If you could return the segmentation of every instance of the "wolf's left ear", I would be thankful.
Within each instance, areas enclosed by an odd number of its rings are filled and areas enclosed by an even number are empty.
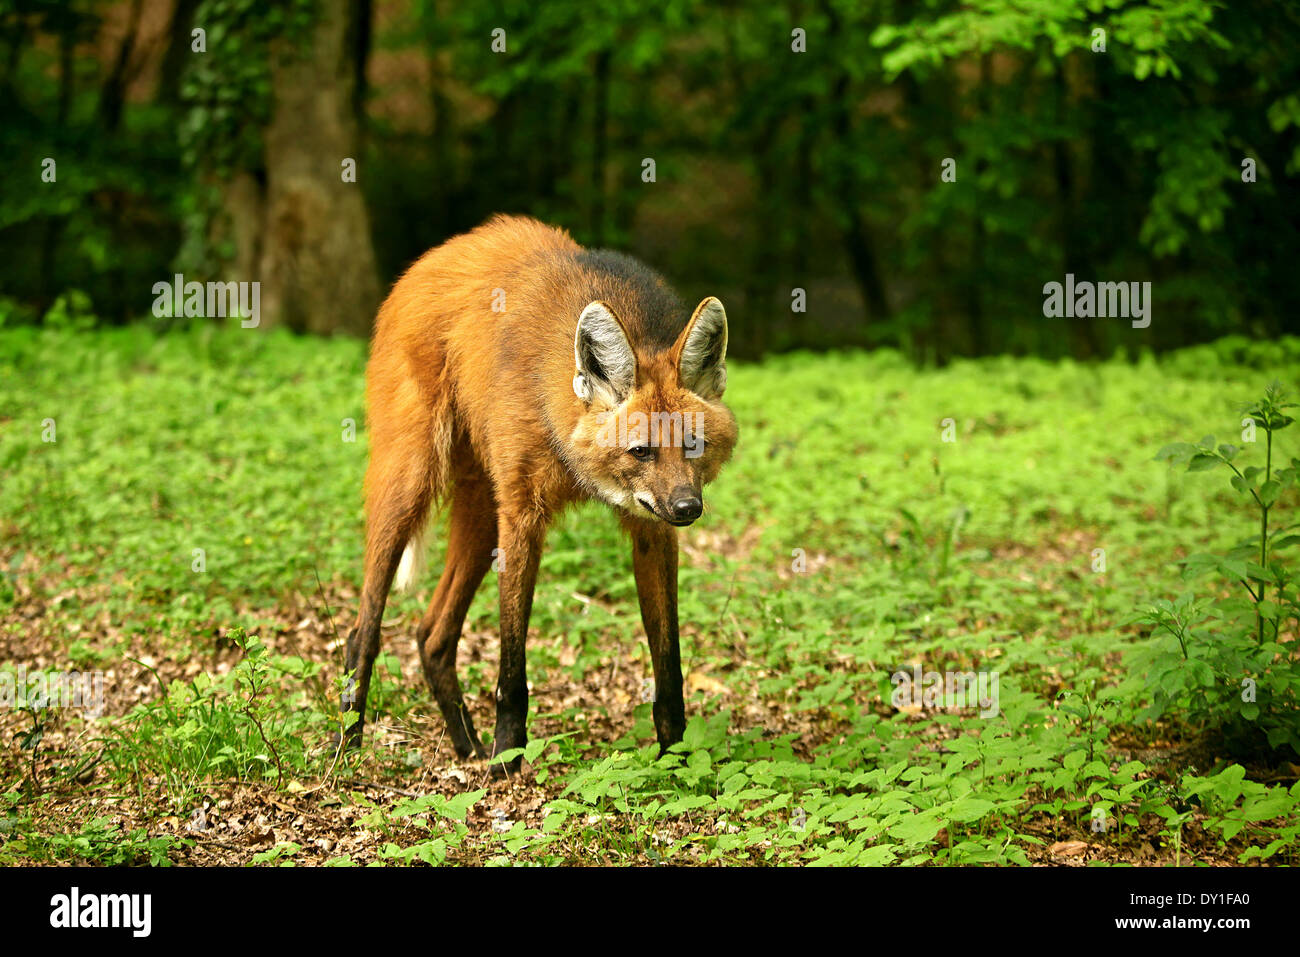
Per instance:
[[[727,317],[722,303],[715,297],[708,297],[698,305],[674,347],[680,383],[686,388],[707,399],[719,399],[726,388],[726,351],[728,339]]]

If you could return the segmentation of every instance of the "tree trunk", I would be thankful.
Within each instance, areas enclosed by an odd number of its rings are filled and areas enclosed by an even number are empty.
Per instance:
[[[67,221],[67,217],[51,216],[45,220],[42,232],[38,287],[39,293],[39,308],[42,313],[51,305],[58,292],[58,278],[56,274],[57,251]],[[59,36],[59,87],[56,126],[58,142],[62,142],[67,133],[75,82],[73,55],[74,40],[71,22],[65,22]]]
[[[124,105],[129,74],[130,62],[136,46],[143,4],[143,0],[134,0],[130,10],[127,32],[120,46],[112,68],[100,94],[99,113],[102,124],[110,132],[115,132],[119,126]]]
[[[186,63],[191,54],[192,32],[194,25],[194,15],[201,0],[177,0],[168,29],[167,49],[161,65],[157,97],[160,102],[173,106],[180,103],[180,86]]]
[[[983,305],[982,285],[986,278],[985,261],[986,238],[982,211],[982,197],[977,186],[973,192],[974,202],[969,265],[966,286],[967,311],[969,326],[969,343],[972,356],[983,356],[989,348]],[[977,122],[985,120],[990,114],[991,88],[993,83],[991,54],[985,52],[980,59],[980,79],[975,98],[978,112]],[[986,162],[981,156],[972,171],[977,182],[985,170]]]
[[[853,143],[849,73],[841,65],[832,87],[831,101],[834,105],[831,117],[831,128],[839,151],[832,164],[831,189],[833,200],[838,204],[841,223],[841,238],[854,278],[864,302],[867,322],[889,320],[891,314],[874,241],[869,225],[859,209],[859,199],[863,189],[843,152]],[[842,35],[842,24],[833,4],[823,3],[822,8],[828,19],[828,35],[832,41]],[[869,343],[865,328],[859,342]]]
[[[352,91],[352,105],[354,121],[360,131],[363,141],[367,132],[366,100],[369,92],[367,70],[372,40],[373,0],[356,0],[352,9],[352,20],[349,26],[349,37],[355,78]]]
[[[592,134],[593,144],[591,176],[591,217],[590,228],[592,245],[598,247],[604,244],[605,208],[605,169],[607,145],[609,92],[611,54],[607,49],[597,54],[594,75],[594,97]]]
[[[1051,148],[1053,173],[1060,215],[1059,237],[1061,245],[1063,274],[1073,273],[1077,280],[1096,281],[1081,228],[1077,179],[1067,137],[1062,131],[1066,129],[1071,109],[1069,102],[1069,81],[1062,64],[1057,61],[1052,76],[1055,114],[1058,131]],[[1075,355],[1088,358],[1101,354],[1099,327],[1095,318],[1073,319],[1069,332]]]
[[[347,0],[320,0],[318,19],[307,41],[298,49],[281,48],[273,51],[272,83],[274,103],[271,121],[265,132],[266,202],[260,269],[262,322],[270,326],[281,322],[298,331],[367,333],[381,295],[368,217],[360,184],[342,180],[343,160],[357,160],[357,180],[367,174],[357,154],[358,133],[354,110],[355,50],[350,31],[356,26]]]

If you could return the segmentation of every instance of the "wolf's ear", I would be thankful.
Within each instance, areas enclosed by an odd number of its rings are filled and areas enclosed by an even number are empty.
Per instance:
[[[576,372],[573,382],[574,393],[586,403],[599,399],[610,405],[622,403],[634,385],[636,368],[635,356],[622,325],[611,309],[603,302],[596,301],[589,304],[580,315],[575,336],[575,352]]]
[[[717,399],[724,393],[726,385],[726,351],[728,339],[727,317],[722,303],[715,297],[708,297],[699,304],[674,346],[681,385],[706,399]]]

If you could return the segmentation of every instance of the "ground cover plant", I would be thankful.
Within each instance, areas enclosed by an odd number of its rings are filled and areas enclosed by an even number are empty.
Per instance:
[[[457,762],[422,677],[411,636],[439,569],[439,535],[430,536],[430,573],[390,604],[364,748],[341,756],[329,748],[360,572],[364,344],[202,324],[95,329],[69,298],[39,326],[0,328],[0,675],[101,673],[102,709],[14,704],[0,710],[0,863],[304,864],[651,864],[1296,863],[1300,830],[1296,472],[1300,432],[1291,426],[1300,341],[1228,339],[1155,357],[1145,352],[1092,363],[997,356],[920,369],[892,351],[780,355],[733,368],[727,397],[742,428],[736,458],[708,495],[706,516],[682,535],[681,612],[690,727],[675,754],[659,759],[649,710],[653,690],[625,543],[612,516],[596,506],[573,511],[552,533],[540,576],[528,643],[533,712],[521,776],[495,782],[482,762]],[[468,617],[460,670],[470,708],[489,729],[496,648],[495,580],[490,574]],[[897,674],[997,674],[993,701],[902,694]]]

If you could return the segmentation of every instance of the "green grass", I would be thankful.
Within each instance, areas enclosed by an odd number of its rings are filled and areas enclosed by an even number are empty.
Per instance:
[[[430,761],[441,725],[421,679],[389,642],[375,700],[382,720],[426,736],[413,746],[377,743],[339,767],[315,745],[330,730],[338,652],[282,644],[288,618],[319,613],[323,592],[340,632],[351,625],[361,563],[364,345],[212,326],[161,334],[142,326],[108,331],[0,329],[0,618],[11,646],[53,668],[134,669],[153,687],[96,722],[67,712],[0,716],[7,738],[0,763],[0,860],[114,860],[88,805],[118,807],[134,860],[185,847],[164,823],[235,780],[293,797],[321,785],[319,812],[358,811],[337,824],[374,835],[363,852],[311,859],[295,839],[261,849],[255,863],[482,862],[1023,863],[1044,860],[1053,841],[1087,840],[1097,861],[1297,860],[1299,787],[1284,761],[1238,762],[1174,705],[1153,719],[1150,690],[1133,663],[1175,639],[1132,623],[1143,607],[1186,591],[1176,559],[1229,545],[1251,532],[1250,518],[1226,484],[1152,460],[1159,447],[1209,434],[1240,435],[1238,408],[1277,378],[1294,389],[1300,342],[1227,341],[1174,354],[1087,365],[1002,357],[919,371],[892,353],[785,356],[731,368],[728,398],[742,429],[736,457],[706,496],[706,517],[685,535],[680,605],[685,670],[697,676],[681,758],[656,761],[649,706],[634,699],[648,668],[625,545],[614,518],[596,505],[572,511],[551,532],[533,609],[529,680],[560,692],[535,697],[525,785],[544,805],[490,827],[498,792],[471,775],[458,805],[439,795],[369,798],[359,783],[377,778],[405,788]],[[927,671],[998,671],[1000,713],[981,719],[976,709],[900,711],[890,706],[892,672],[918,663]],[[588,697],[566,706],[564,692],[618,671],[634,696],[623,711]],[[494,664],[467,660],[461,677],[489,729]],[[386,620],[401,623],[404,644],[435,580],[433,571],[416,594],[393,596]],[[489,578],[470,611],[470,631],[495,630],[495,583]],[[1280,522],[1295,521],[1293,488],[1275,506]],[[100,763],[89,779],[78,764],[92,751]],[[357,422],[356,442],[345,441],[345,419]],[[1295,429],[1278,440],[1296,455]],[[41,440],[50,418],[58,441]]]

